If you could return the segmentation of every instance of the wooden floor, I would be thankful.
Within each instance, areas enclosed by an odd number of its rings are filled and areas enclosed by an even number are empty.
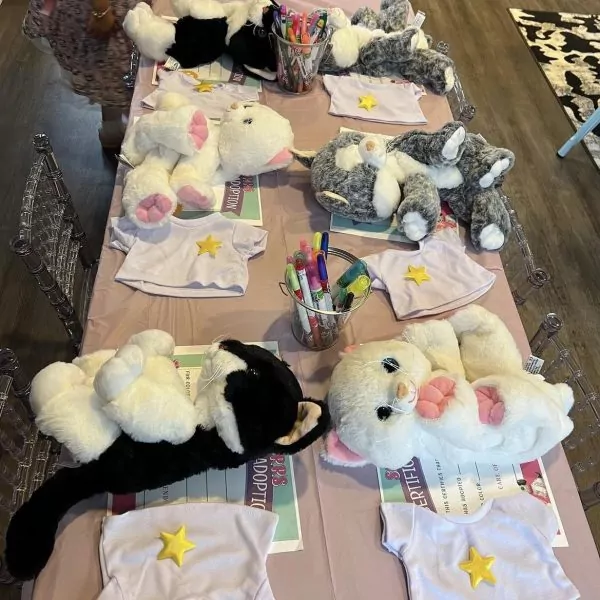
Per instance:
[[[575,349],[584,368],[596,388],[600,390],[600,194],[600,174],[581,146],[574,149],[564,161],[556,158],[556,150],[573,132],[570,124],[506,11],[507,7],[591,13],[600,13],[599,0],[415,0],[415,7],[427,13],[425,28],[436,39],[448,42],[469,99],[478,107],[471,129],[482,133],[490,142],[513,149],[518,160],[505,185],[529,237],[532,249],[553,277],[552,283],[530,299],[521,312],[527,331],[533,333],[542,315],[551,311],[559,313],[566,323],[561,337]],[[63,84],[52,58],[39,52],[20,35],[20,24],[27,0],[5,0],[0,8],[0,203],[5,214],[0,224],[0,288],[3,294],[0,315],[0,344],[14,347],[31,373],[50,361],[69,357],[70,350],[61,326],[34,283],[11,254],[7,244],[15,228],[23,186],[33,154],[29,140],[35,132],[44,131],[50,135],[82,221],[96,251],[100,246],[114,177],[113,167],[104,160],[97,138],[100,111],[75,95]],[[588,513],[597,541],[600,545],[600,507]],[[588,473],[581,484],[600,478],[600,473]]]

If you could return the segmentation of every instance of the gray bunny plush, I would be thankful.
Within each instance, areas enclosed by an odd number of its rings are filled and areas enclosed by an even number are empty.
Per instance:
[[[311,182],[317,201],[328,211],[358,222],[375,222],[387,220],[396,214],[399,231],[412,241],[419,241],[435,230],[440,214],[440,201],[446,201],[456,216],[469,225],[472,244],[478,250],[498,250],[504,245],[510,232],[510,220],[499,190],[504,174],[514,166],[514,155],[511,151],[489,145],[482,136],[468,133],[461,122],[450,122],[436,132],[413,131],[390,139],[358,132],[342,132],[317,152],[293,151],[296,159],[311,170]]]
[[[320,67],[321,72],[333,74],[349,71],[376,77],[389,77],[408,80],[426,87],[435,94],[446,95],[455,85],[455,74],[453,61],[445,55],[429,47],[431,40],[418,27],[407,27],[407,19],[409,8],[409,0],[382,0],[379,16],[372,8],[361,7],[349,20],[341,9],[331,9],[329,13],[329,22],[334,31],[331,38],[328,51]]]

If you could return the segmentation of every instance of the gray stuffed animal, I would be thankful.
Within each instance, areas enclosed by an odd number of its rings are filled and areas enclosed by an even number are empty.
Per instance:
[[[419,241],[435,230],[440,215],[440,200],[446,201],[456,216],[471,226],[471,239],[475,249],[496,250],[503,246],[510,232],[510,220],[501,198],[499,187],[505,174],[514,164],[514,154],[508,150],[491,146],[479,135],[467,133],[462,122],[451,122],[436,132],[412,131],[392,139],[355,132],[342,132],[317,152],[293,151],[296,159],[311,170],[311,182],[317,201],[328,211],[359,222],[377,222],[389,219],[396,213],[399,231],[412,241]]]
[[[406,27],[409,5],[408,0],[382,0],[380,15],[370,8],[360,8],[349,20],[340,8],[330,10],[329,22],[334,30],[330,42],[328,51],[320,67],[321,72],[333,74],[350,71],[370,76],[406,79],[426,87],[435,94],[446,95],[455,85],[455,74],[453,61],[445,55],[428,47],[431,41],[418,27]]]

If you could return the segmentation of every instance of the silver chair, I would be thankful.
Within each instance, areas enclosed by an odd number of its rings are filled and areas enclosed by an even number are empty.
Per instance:
[[[22,203],[18,233],[11,241],[11,248],[23,261],[58,314],[77,352],[82,340],[83,330],[98,259],[91,254],[86,237],[74,208],[48,138],[45,134],[39,134],[34,137],[33,143],[37,154],[27,180]]]
[[[512,232],[509,242],[503,251],[502,257],[506,273],[516,306],[524,304],[531,293],[543,287],[550,279],[549,275],[537,262],[528,243],[523,227],[520,223],[516,212],[512,206],[508,197],[502,192],[502,199],[510,217]],[[447,96],[453,118],[467,124],[476,116],[476,107],[467,100],[458,72],[454,87]],[[449,45],[445,42],[438,42],[435,49],[447,56],[449,52]]]
[[[453,89],[448,93],[447,97],[454,120],[463,122],[466,126],[476,115],[476,107],[467,100],[458,72],[455,72],[455,83]],[[445,42],[441,41],[436,44],[435,49],[444,55],[448,55],[449,51],[449,44]]]
[[[512,229],[511,237],[502,252],[502,258],[505,271],[511,290],[514,302],[518,306],[523,305],[532,292],[540,289],[550,281],[550,277],[548,273],[537,261],[530,247],[523,227],[519,221],[517,213],[512,206],[509,198],[501,191],[503,201],[509,215]]]
[[[573,472],[583,488],[580,492],[580,497],[585,510],[600,503],[600,457],[598,451],[598,441],[600,437],[600,395],[592,386],[571,349],[564,345],[558,335],[564,323],[556,313],[548,313],[530,342],[532,355],[545,359],[540,373],[550,382],[566,382],[574,389],[575,403],[570,415],[575,425],[574,430],[563,442]]]
[[[0,533],[0,554],[4,551],[4,534],[11,516],[57,468],[60,449],[58,442],[39,433],[35,425],[29,405],[30,382],[12,351],[5,348],[0,350]],[[5,585],[15,583],[0,562],[0,583]]]

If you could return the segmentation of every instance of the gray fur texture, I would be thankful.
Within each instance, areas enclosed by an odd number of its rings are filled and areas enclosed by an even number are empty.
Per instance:
[[[449,57],[432,49],[421,49],[411,50],[411,41],[417,31],[415,28],[408,28],[396,35],[374,38],[359,51],[359,59],[354,69],[363,74],[378,77],[393,77],[401,79],[405,79],[424,86],[437,95],[446,95],[446,71],[448,67],[454,69],[454,63]]]
[[[459,149],[456,157],[453,159],[446,158],[442,152],[448,139],[457,131],[464,128],[463,124],[459,122],[449,122],[436,132],[427,132],[419,130],[410,131],[403,135],[396,137],[388,143],[388,150],[400,151],[405,153],[421,163],[433,166],[454,166],[460,159],[464,150],[464,143]]]
[[[481,135],[467,133],[461,158],[455,165],[461,173],[463,178],[463,184],[456,188],[440,190],[440,198],[448,204],[457,218],[471,225],[471,240],[475,249],[481,249],[480,232],[488,225],[495,224],[504,235],[506,241],[511,230],[510,219],[500,195],[499,189],[504,179],[505,174],[514,166],[515,158],[514,154],[508,149],[491,146]],[[482,188],[480,181],[485,176],[491,172],[502,160],[508,164],[498,175],[494,176],[491,184],[486,188]]]
[[[351,18],[352,25],[359,25],[371,29],[381,29],[387,33],[399,31],[405,28],[407,24],[410,5],[408,0],[382,0],[379,15],[370,7],[362,7],[357,10]]]
[[[360,25],[370,30],[374,30],[380,28],[380,19],[376,12],[371,7],[360,7],[353,15],[351,18],[351,25]]]
[[[443,95],[447,93],[446,69],[450,66],[454,71],[454,63],[448,56],[429,48],[411,50],[411,39],[419,32],[415,27],[407,27],[409,4],[407,0],[382,0],[379,16],[372,8],[360,7],[351,18],[352,25],[358,25],[371,30],[382,29],[387,33],[399,32],[395,35],[380,37],[373,39],[360,49],[358,60],[349,70],[353,72],[376,77],[389,77],[408,80],[425,87],[435,94]],[[326,51],[325,56],[320,66],[321,73],[338,74],[347,70],[338,67],[331,51]]]
[[[439,193],[435,184],[431,178],[425,174],[417,173],[408,177],[404,183],[403,188],[403,198],[398,210],[397,215],[398,229],[402,234],[406,235],[407,231],[405,226],[404,217],[410,213],[418,213],[425,221],[427,225],[427,232],[432,233],[435,229],[439,219],[441,207]]]
[[[504,235],[505,242],[511,231],[510,217],[502,200],[499,188],[492,188],[476,193],[473,198],[470,220],[470,235],[473,246],[478,250],[482,250],[481,241],[482,230],[490,224],[495,224]]]
[[[418,213],[425,223],[427,235],[434,231],[439,217],[441,201],[446,201],[458,219],[470,225],[473,246],[478,250],[482,249],[482,231],[492,224],[502,233],[506,242],[510,231],[510,220],[499,189],[505,175],[514,165],[514,154],[508,150],[492,146],[481,136],[468,133],[454,138],[456,152],[453,158],[443,155],[442,150],[453,136],[464,129],[463,123],[454,122],[447,124],[436,132],[412,131],[390,140],[386,146],[388,154],[404,152],[422,164],[439,168],[456,167],[462,175],[463,184],[451,189],[438,189],[435,183],[426,173],[416,173],[408,176],[402,185],[402,200],[397,208],[398,226],[401,232],[406,233],[404,218],[411,213]],[[346,132],[340,134],[318,151],[314,157],[295,156],[301,163],[311,169],[311,181],[317,201],[328,211],[360,222],[376,222],[382,220],[373,206],[374,188],[378,169],[363,163],[346,170],[336,166],[336,154],[341,148],[360,143],[366,134],[355,132]],[[326,192],[332,193],[334,197],[328,196]]]
[[[357,165],[350,172],[336,166],[336,154],[339,149],[359,143],[364,138],[364,134],[356,132],[343,132],[320,149],[311,161],[311,182],[317,201],[329,212],[361,222],[376,222],[382,220],[377,214],[372,202],[374,186],[377,174],[377,169],[366,164]],[[346,203],[329,196],[324,192],[331,192],[346,199]],[[295,157],[304,165],[309,161],[305,158],[299,157],[296,153]]]

